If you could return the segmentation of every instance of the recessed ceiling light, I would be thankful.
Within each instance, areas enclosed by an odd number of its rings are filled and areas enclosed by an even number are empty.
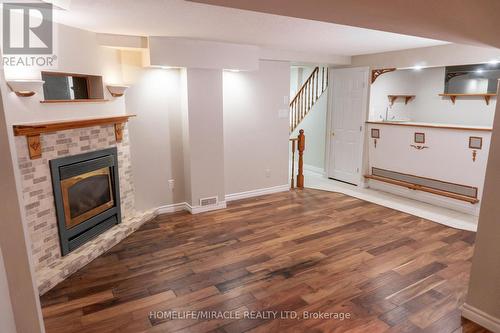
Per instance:
[[[412,69],[417,70],[417,71],[422,69],[424,67],[420,65],[416,65],[412,67]]]
[[[500,60],[494,59],[492,60],[491,60],[487,63],[491,65],[495,65],[499,63],[500,63]]]

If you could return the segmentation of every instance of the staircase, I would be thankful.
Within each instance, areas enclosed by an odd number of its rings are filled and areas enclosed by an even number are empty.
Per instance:
[[[327,88],[328,84],[328,67],[316,67],[313,71],[292,100],[289,105],[290,109],[290,133],[293,132],[307,115],[313,106]]]

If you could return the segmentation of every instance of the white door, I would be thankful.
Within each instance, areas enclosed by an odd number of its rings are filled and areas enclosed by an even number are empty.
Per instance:
[[[331,100],[329,110],[330,114],[329,153],[328,177],[342,181],[358,185],[360,182],[360,174],[362,155],[362,143],[364,123],[366,115],[368,92],[368,68],[349,68],[347,69],[333,69],[330,74],[331,81],[330,92]]]

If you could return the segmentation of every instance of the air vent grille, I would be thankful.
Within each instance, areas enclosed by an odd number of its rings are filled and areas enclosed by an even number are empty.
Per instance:
[[[208,206],[217,205],[218,201],[217,196],[213,196],[215,197],[204,198],[200,199],[200,206]]]
[[[457,184],[439,180],[422,177],[398,172],[383,169],[372,167],[372,175],[385,178],[416,185],[436,190],[455,194],[472,198],[477,198],[478,193],[478,189],[475,187],[464,185]]]

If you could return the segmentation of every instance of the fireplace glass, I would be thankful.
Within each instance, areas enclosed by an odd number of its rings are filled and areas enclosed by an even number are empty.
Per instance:
[[[110,171],[109,167],[100,169],[62,180],[61,185],[66,227],[71,228],[100,213],[114,206],[111,182]]]

